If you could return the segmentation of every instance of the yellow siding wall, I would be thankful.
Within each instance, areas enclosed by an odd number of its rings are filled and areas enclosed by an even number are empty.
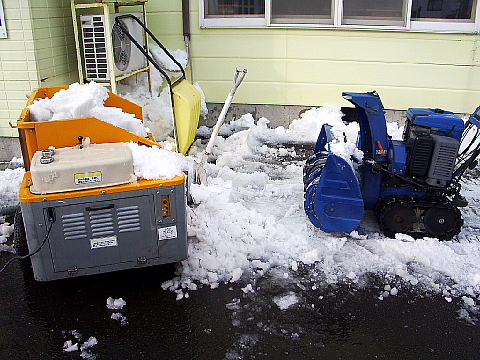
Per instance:
[[[480,102],[479,34],[452,34],[357,30],[271,28],[259,29],[200,29],[199,0],[190,0],[191,16],[193,80],[201,85],[208,102],[223,102],[231,87],[234,71],[237,66],[247,67],[249,74],[234,98],[236,103],[298,105],[312,106],[330,104],[345,106],[350,105],[341,98],[341,91],[378,91],[387,109],[401,109],[420,106],[439,107],[458,112],[471,112]],[[10,128],[9,121],[15,121],[25,105],[26,95],[39,86],[67,85],[78,80],[75,49],[69,0],[3,0],[8,38],[0,40],[0,136],[17,136],[16,130]],[[185,48],[182,33],[181,1],[150,0],[147,4],[148,26],[169,49]]]
[[[235,102],[261,104],[321,105],[330,104],[345,106],[351,105],[341,98],[342,91],[370,91],[375,90],[379,93],[386,108],[393,109],[405,109],[409,107],[439,107],[458,112],[472,112],[480,103],[480,54],[478,48],[479,34],[418,33],[402,31],[373,31],[369,30],[269,28],[261,29],[225,29],[199,28],[199,0],[190,0],[194,81],[201,85],[209,102],[223,102],[230,89],[235,67],[240,66],[248,68],[248,75],[235,97]],[[181,24],[181,1],[169,2],[151,1],[147,7],[149,14],[149,26],[170,49],[184,48]]]
[[[69,0],[3,0],[8,39],[0,39],[0,136],[18,136],[17,131],[9,126],[10,121],[15,123],[26,103],[27,97],[33,89],[43,86],[61,85],[78,80],[73,33]]]
[[[41,82],[41,86],[52,86],[69,84],[78,80],[78,73],[72,17],[71,13],[70,0],[30,0],[34,32],[34,40],[36,52],[36,59],[38,66],[38,74]]]
[[[19,115],[21,110],[25,105],[27,99],[25,95],[29,93],[33,88],[37,86],[37,70],[35,60],[35,51],[33,39],[33,31],[31,23],[31,16],[28,0],[3,0],[4,9],[8,39],[0,39],[0,136],[12,136],[17,135],[15,131],[10,128],[8,121],[14,121]]]

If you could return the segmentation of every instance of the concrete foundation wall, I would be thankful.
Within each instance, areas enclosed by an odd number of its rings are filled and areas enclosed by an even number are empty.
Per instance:
[[[237,104],[232,104],[229,109],[226,116],[225,123],[239,118],[245,114],[250,113],[256,121],[263,117],[267,118],[270,122],[268,127],[273,128],[280,126],[288,127],[293,120],[299,119],[304,112],[314,107],[311,106],[281,105]],[[207,103],[207,107],[209,111],[206,119],[201,121],[201,125],[205,125],[211,127],[215,125],[223,107],[223,103]],[[403,126],[406,116],[406,111],[402,110],[386,110],[385,114],[387,121],[400,123],[398,124]],[[355,108],[343,107],[341,109],[345,115],[343,120],[351,121],[356,119],[356,112]]]
[[[0,137],[0,161],[9,161],[13,159],[15,157],[19,158],[22,156],[20,146],[19,139],[16,137]]]

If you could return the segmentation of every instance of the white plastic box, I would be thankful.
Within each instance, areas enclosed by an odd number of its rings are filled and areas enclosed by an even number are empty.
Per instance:
[[[49,151],[37,151],[34,155],[31,163],[32,185],[30,189],[33,194],[44,194],[79,190],[124,184],[136,181],[136,176],[134,175],[133,158],[131,151],[127,143],[105,143],[103,144],[90,144],[86,146],[69,147],[53,149],[53,154],[49,154]]]

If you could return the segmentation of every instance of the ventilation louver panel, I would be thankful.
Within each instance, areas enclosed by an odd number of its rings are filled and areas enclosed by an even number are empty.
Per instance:
[[[81,15],[81,30],[83,42],[84,63],[87,80],[102,81],[106,81],[110,80],[110,72],[108,60],[108,34],[107,26],[104,15]],[[136,47],[115,22],[115,17],[121,14],[111,14],[110,16],[112,47],[115,76],[122,76],[146,67],[147,65],[145,57]],[[121,20],[123,25],[127,28],[129,32],[139,44],[144,44],[144,38],[143,30],[132,18],[126,18]],[[141,13],[133,13],[137,18],[141,19]]]
[[[62,216],[62,223],[64,239],[67,240],[73,240],[82,239],[87,237],[87,227],[85,219],[85,215],[82,213],[73,213],[75,214],[70,214]]]
[[[137,231],[141,231],[140,212],[138,206],[132,206],[128,207],[125,207],[117,209],[117,213],[118,229],[119,233]]]

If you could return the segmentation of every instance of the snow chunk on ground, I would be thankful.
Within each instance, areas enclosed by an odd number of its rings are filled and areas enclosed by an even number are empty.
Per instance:
[[[126,305],[126,301],[121,298],[115,299],[111,298],[113,297],[108,297],[107,300],[106,305],[108,309],[124,309],[122,308]]]
[[[63,346],[63,351],[65,352],[69,352],[78,351],[78,343],[73,344],[71,340],[66,340]]]
[[[98,342],[96,338],[92,336],[80,346],[80,350],[85,350],[90,348],[98,344]]]
[[[289,293],[282,294],[274,297],[273,300],[278,307],[282,310],[285,310],[299,302],[299,299],[297,294],[293,292],[287,292]]]
[[[120,313],[116,312],[118,313],[112,313],[111,318],[112,319],[118,321],[119,321],[122,326],[127,325],[128,325],[128,319]]]

